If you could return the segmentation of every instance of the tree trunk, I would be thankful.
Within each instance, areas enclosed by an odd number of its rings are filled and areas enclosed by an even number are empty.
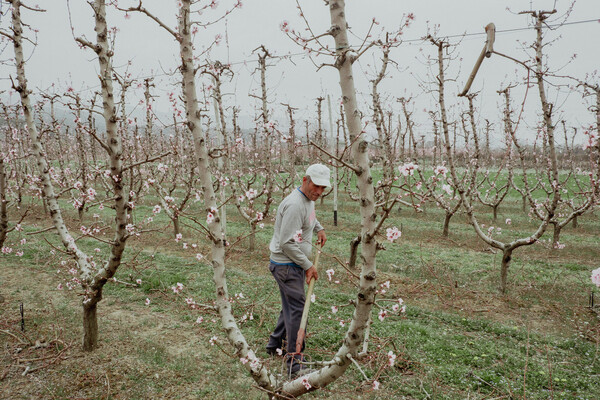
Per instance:
[[[497,221],[497,216],[498,206],[500,205],[496,204],[492,206],[493,210],[493,222],[496,223]]]
[[[512,252],[513,250],[511,249],[509,250],[504,250],[503,253],[502,261],[501,266],[501,285],[500,289],[501,293],[506,294],[508,269],[510,264]]]
[[[178,216],[174,216],[170,219],[172,219],[173,225],[173,232],[175,238],[180,232],[180,229],[179,220]]]
[[[553,249],[557,249],[558,247],[560,236],[561,231],[562,227],[557,223],[553,223],[553,236],[552,247]]]
[[[449,235],[449,223],[452,216],[452,214],[448,212],[446,212],[443,228],[443,234],[442,232],[443,237],[448,237]]]
[[[575,215],[572,221],[572,226],[575,230],[576,229],[578,228],[578,219],[577,215]]]
[[[249,237],[249,243],[248,250],[251,252],[255,250],[255,239],[256,227],[255,223],[252,223],[251,226],[251,231]]]
[[[93,351],[97,346],[98,336],[97,307],[97,302],[94,300],[90,300],[90,305],[83,305],[83,326],[84,330],[83,345],[83,351]]]

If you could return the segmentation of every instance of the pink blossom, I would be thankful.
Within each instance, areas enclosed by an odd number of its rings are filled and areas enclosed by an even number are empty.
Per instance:
[[[280,30],[281,30],[286,33],[287,33],[291,30],[290,29],[288,21],[285,21],[285,20],[280,23]]]
[[[388,353],[388,358],[389,366],[392,367],[394,366],[397,356],[390,350]]]
[[[510,225],[512,222],[513,221],[509,218],[507,218],[505,222],[507,225]]]
[[[302,238],[302,230],[297,230],[294,236],[294,241],[298,243],[301,243],[303,239]]]
[[[255,189],[251,188],[245,193],[245,194],[249,201],[255,198],[257,194],[257,191]]]
[[[172,289],[174,293],[178,294],[179,293],[183,290],[184,285],[178,282],[176,285],[177,286],[172,286],[171,289]]]
[[[379,390],[380,383],[376,380],[374,380],[372,384],[373,390]]]
[[[405,164],[398,167],[400,173],[404,176],[411,176],[413,175],[415,170],[418,169],[418,165],[415,164],[411,162],[407,163],[405,163]]]
[[[331,312],[334,314],[338,312],[338,307],[336,306],[332,306],[331,308]]]
[[[202,316],[201,316],[197,318],[196,323],[197,324],[199,324],[203,322],[204,320]]]
[[[325,271],[327,272],[326,273],[328,277],[328,280],[331,281],[333,276],[335,272],[333,269],[329,269]]]
[[[216,336],[212,336],[209,341],[210,345],[213,346],[214,346],[216,342],[218,339],[218,337]]]
[[[168,168],[165,164],[161,163],[160,162],[157,166],[157,168],[160,172],[165,173],[166,173],[166,172]]]
[[[446,184],[442,185],[442,190],[443,190],[449,195],[453,194],[452,193],[452,189],[450,185]]]
[[[309,377],[304,377],[302,380],[302,384],[304,385],[307,390],[308,390],[313,386],[309,383],[308,378]]]
[[[380,321],[384,321],[384,319],[385,319],[387,315],[387,311],[386,311],[382,309],[382,310],[379,311],[379,313],[378,317]]]
[[[387,240],[391,242],[393,242],[397,239],[401,237],[401,231],[399,231],[397,227],[393,227],[391,228],[387,228],[386,232]]]
[[[215,218],[214,214],[210,212],[208,213],[207,214],[206,223],[209,224],[213,222],[214,222]]]
[[[442,166],[437,166],[434,170],[434,171],[436,175],[443,174],[445,177],[448,171],[446,167]]]
[[[141,279],[137,279],[136,282],[139,286],[140,285],[142,284],[142,280]]]
[[[151,302],[152,301],[148,298],[146,298],[145,303],[146,306],[149,306]]]
[[[597,270],[592,271],[591,279],[593,283],[600,287],[600,268],[596,269]]]

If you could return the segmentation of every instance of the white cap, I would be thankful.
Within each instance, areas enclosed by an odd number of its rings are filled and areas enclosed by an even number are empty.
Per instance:
[[[331,187],[330,180],[330,172],[329,168],[324,165],[320,164],[313,164],[307,168],[306,172],[306,176],[310,177],[311,181],[316,185],[321,186]]]

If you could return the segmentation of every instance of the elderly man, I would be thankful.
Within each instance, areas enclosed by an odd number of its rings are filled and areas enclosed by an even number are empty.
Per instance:
[[[281,296],[282,307],[277,324],[269,339],[266,349],[269,354],[274,355],[282,348],[283,339],[287,338],[287,353],[296,353],[296,341],[305,302],[304,282],[309,283],[311,279],[318,279],[317,271],[310,258],[311,253],[313,232],[317,234],[317,242],[323,246],[327,240],[324,229],[318,221],[315,212],[315,202],[322,194],[326,187],[330,187],[330,169],[321,164],[313,164],[307,169],[301,186],[297,188],[282,201],[278,208],[275,223],[273,236],[269,247],[271,252],[269,268],[279,287]],[[288,357],[288,372],[293,378],[300,373],[304,366],[297,361],[303,361],[298,354],[293,357]]]

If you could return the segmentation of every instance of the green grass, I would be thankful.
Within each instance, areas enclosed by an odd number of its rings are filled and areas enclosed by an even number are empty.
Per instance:
[[[395,208],[385,226],[402,227],[402,238],[394,244],[378,238],[386,248],[377,254],[378,284],[392,282],[385,295],[377,295],[378,306],[392,305],[382,300],[404,298],[408,311],[401,315],[391,313],[382,323],[377,317],[378,307],[373,308],[369,355],[359,363],[362,372],[353,366],[336,383],[307,397],[311,398],[360,398],[460,399],[469,398],[594,399],[600,391],[600,363],[598,321],[585,306],[592,287],[588,274],[597,266],[599,218],[589,213],[579,218],[579,228],[565,227],[560,240],[568,246],[556,252],[541,244],[520,248],[513,254],[507,295],[498,294],[500,255],[477,238],[462,212],[452,217],[448,239],[441,236],[444,213],[429,203],[422,214],[405,207]],[[104,299],[99,305],[100,349],[90,355],[80,352],[81,310],[78,289],[58,291],[55,287],[66,280],[73,261],[49,246],[62,247],[55,234],[30,235],[23,257],[6,256],[0,288],[8,307],[0,307],[1,328],[16,332],[19,319],[14,306],[23,298],[28,306],[28,333],[34,339],[57,337],[69,344],[68,357],[35,377],[44,382],[43,389],[27,389],[30,396],[46,398],[75,396],[95,399],[106,396],[108,378],[112,398],[263,398],[237,359],[231,356],[217,313],[210,308],[215,300],[212,268],[207,261],[197,262],[196,252],[209,256],[207,242],[195,231],[183,226],[183,241],[174,242],[170,226],[130,240],[116,279],[127,284],[108,282],[103,292]],[[347,260],[350,240],[358,234],[360,221],[357,204],[341,195],[338,227],[332,226],[331,198],[317,206],[318,217],[329,235],[309,321],[307,353],[312,360],[328,360],[338,348],[346,331],[339,321],[347,322],[355,309],[347,304],[357,296],[353,281],[332,256]],[[278,290],[267,268],[272,222],[269,218],[256,236],[256,251],[248,252],[245,239],[229,250],[226,262],[229,295],[244,293],[232,302],[233,312],[251,348],[265,358],[264,346],[280,307]],[[502,227],[501,241],[530,235],[538,225],[521,211],[521,197],[512,190],[500,207],[498,221],[493,223],[489,207],[475,207],[482,224]],[[11,371],[6,379],[16,388],[25,383],[8,356],[17,344],[10,337],[0,334],[5,354],[3,365]],[[247,226],[232,206],[228,210],[228,236],[231,243],[247,232]],[[100,264],[108,254],[107,245],[83,237],[77,243]],[[135,208],[135,220],[145,220],[155,203],[151,198]],[[75,233],[80,225],[71,206],[65,214]],[[25,234],[49,226],[43,219],[37,224],[24,224]],[[373,392],[362,373],[381,382],[381,391]],[[192,203],[188,212],[201,220],[204,213],[199,203]],[[397,355],[395,367],[385,367],[389,350]],[[333,268],[339,284],[328,281],[324,270]],[[111,211],[107,208],[99,213],[104,222],[111,224]],[[281,366],[277,359],[266,362],[272,372],[278,372]],[[169,222],[163,212],[154,219],[163,228]],[[182,249],[182,242],[198,243],[198,250]],[[175,295],[171,288],[179,282],[185,286],[183,292]],[[194,310],[184,300],[190,296],[200,306]],[[208,341],[215,335],[219,339],[213,347]],[[333,305],[340,307],[335,315],[330,311]],[[505,218],[512,218],[512,225],[505,225]],[[86,214],[84,224],[94,220]]]

